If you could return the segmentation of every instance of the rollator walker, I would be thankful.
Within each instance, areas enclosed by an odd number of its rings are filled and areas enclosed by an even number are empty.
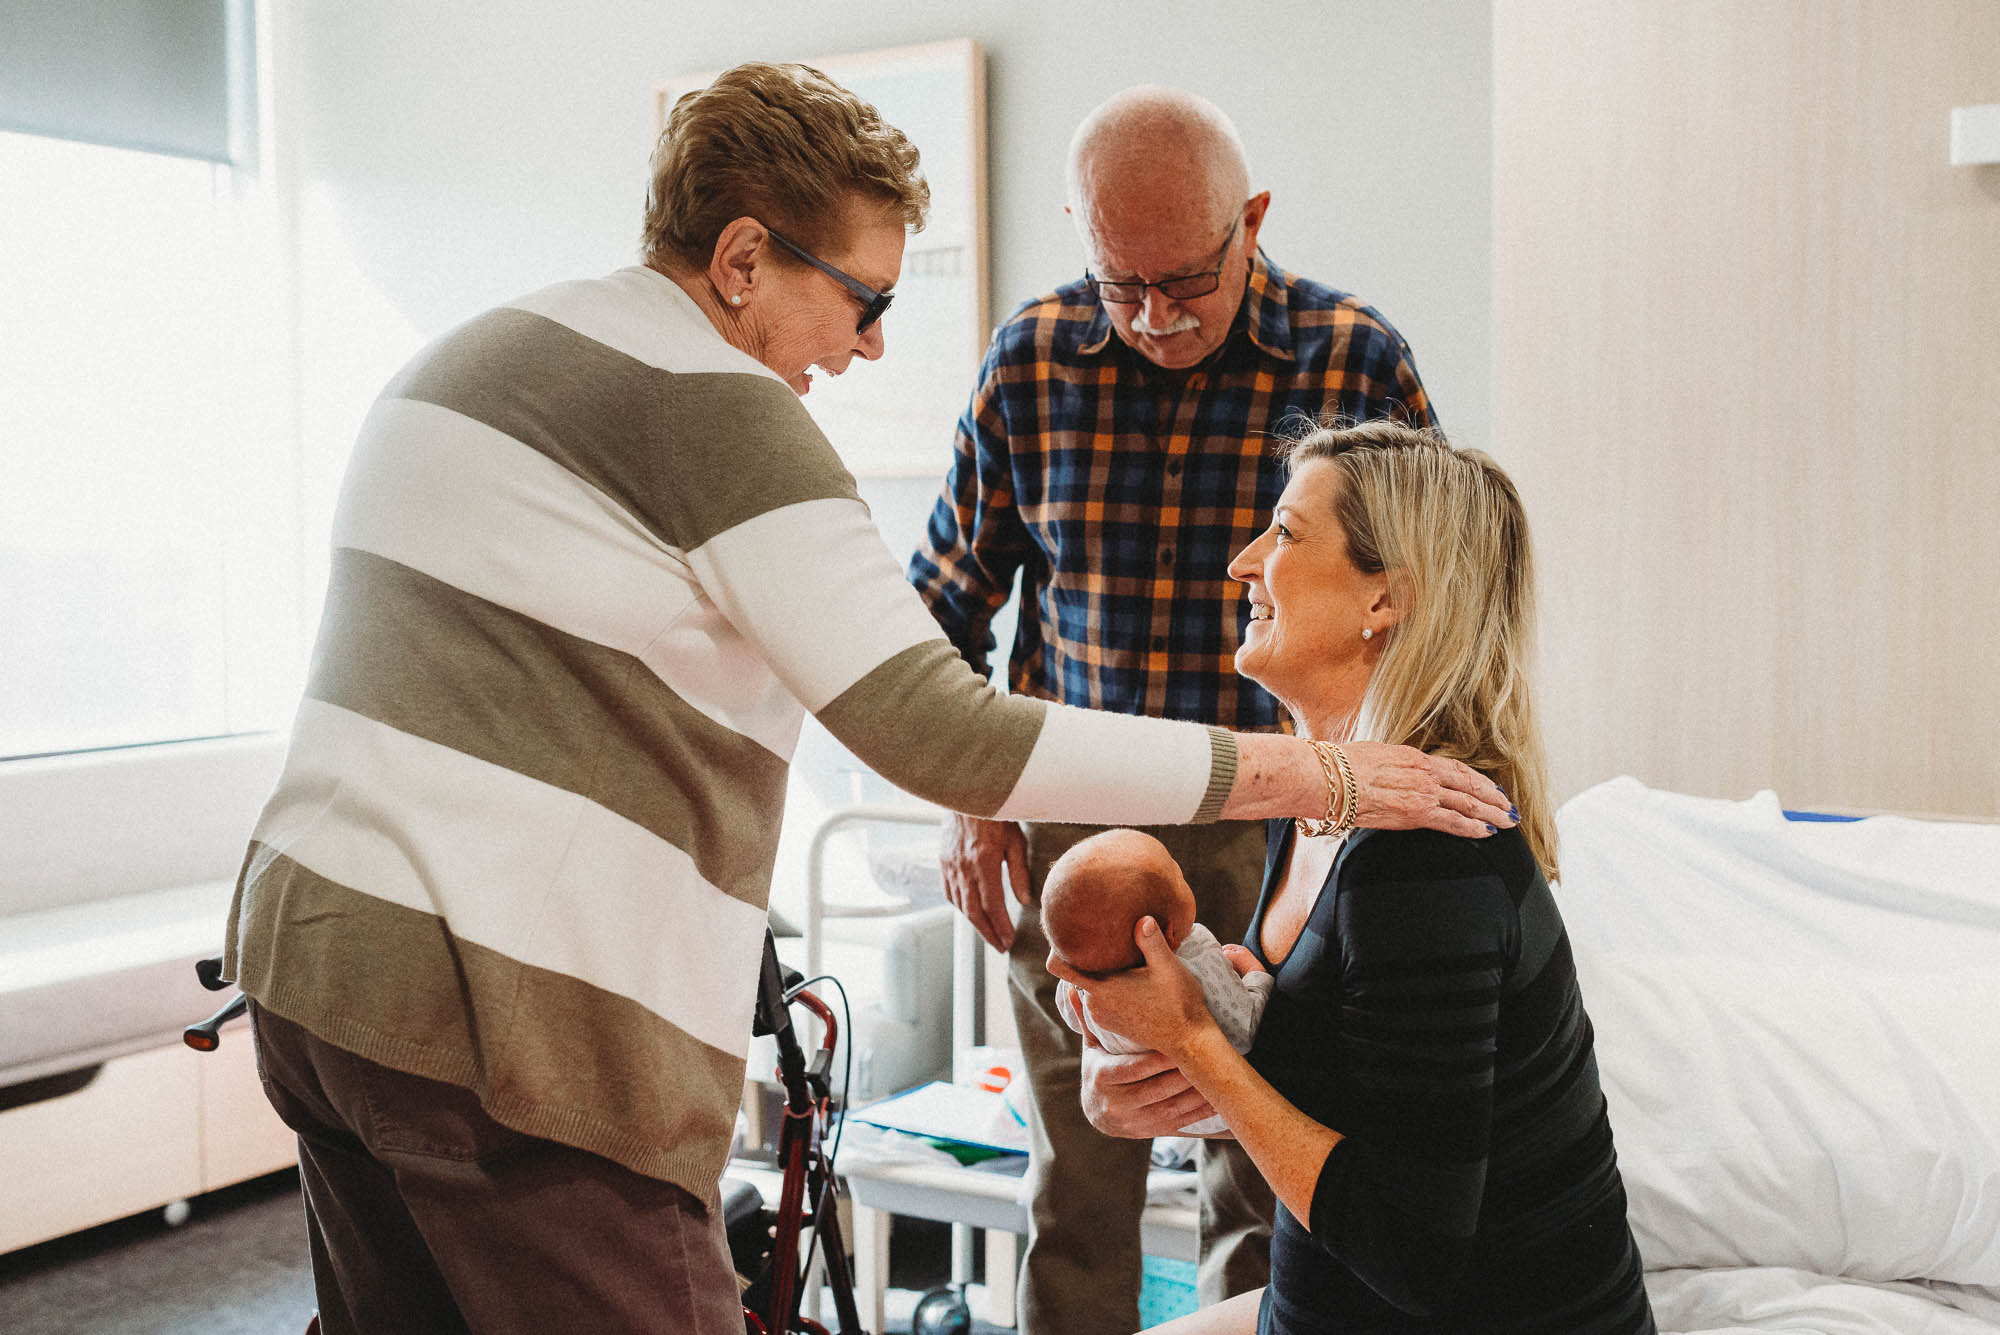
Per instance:
[[[839,1221],[837,1182],[826,1140],[840,1113],[829,1075],[840,1031],[831,1008],[806,987],[801,975],[779,963],[772,934],[766,930],[752,1033],[775,1039],[785,1109],[776,1152],[782,1182],[776,1206],[767,1205],[751,1185],[726,1183],[726,1216],[732,1259],[743,1287],[745,1335],[864,1335],[856,1306],[850,1258]],[[213,1016],[184,1030],[184,1041],[199,1052],[213,1052],[219,1045],[221,1027],[247,1011],[247,998],[239,991]],[[832,1330],[800,1311],[813,1270],[816,1251],[822,1258],[838,1324]],[[816,1017],[824,1032],[809,1061],[792,1022],[791,1007],[802,1006]],[[225,989],[220,958],[199,960],[195,969],[204,988],[214,991]],[[307,1335],[319,1335],[317,1315],[307,1327]]]

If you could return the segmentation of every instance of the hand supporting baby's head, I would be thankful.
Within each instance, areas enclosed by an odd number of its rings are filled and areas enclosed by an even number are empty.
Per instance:
[[[1151,915],[1158,922],[1170,948],[1178,949],[1195,921],[1195,898],[1173,857],[1158,840],[1137,830],[1113,829],[1093,836],[1072,847],[1052,866],[1042,890],[1041,911],[1044,930],[1053,950],[1070,966],[1086,974],[1102,974],[1140,965],[1143,957],[1132,935],[1138,919]]]

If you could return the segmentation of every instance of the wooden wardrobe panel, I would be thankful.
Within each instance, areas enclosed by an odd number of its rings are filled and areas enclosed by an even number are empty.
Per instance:
[[[1772,785],[1788,803],[1983,813],[2000,810],[2000,168],[1947,165],[1950,109],[2000,100],[2000,4],[1947,0],[1916,6],[1884,0],[1687,0],[1668,7],[1620,0],[1498,0],[1495,11],[1493,451],[1520,481],[1537,537],[1543,598],[1542,711],[1562,795],[1621,772],[1665,788],[1735,797]]]

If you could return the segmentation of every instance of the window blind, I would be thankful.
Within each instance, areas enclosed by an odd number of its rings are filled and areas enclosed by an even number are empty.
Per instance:
[[[226,163],[255,157],[254,0],[0,0],[0,129]]]

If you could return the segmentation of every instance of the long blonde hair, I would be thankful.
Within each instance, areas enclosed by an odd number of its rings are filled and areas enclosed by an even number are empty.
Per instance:
[[[1455,449],[1438,432],[1380,420],[1319,428],[1293,442],[1286,455],[1291,469],[1311,460],[1327,460],[1341,477],[1335,508],[1353,564],[1364,573],[1387,573],[1402,618],[1392,630],[1365,693],[1355,732],[1357,738],[1403,743],[1458,759],[1488,774],[1515,802],[1532,855],[1551,879],[1557,874],[1557,845],[1544,749],[1534,717],[1529,678],[1535,611],[1533,562],[1526,516],[1513,483],[1493,459],[1480,451]]]

